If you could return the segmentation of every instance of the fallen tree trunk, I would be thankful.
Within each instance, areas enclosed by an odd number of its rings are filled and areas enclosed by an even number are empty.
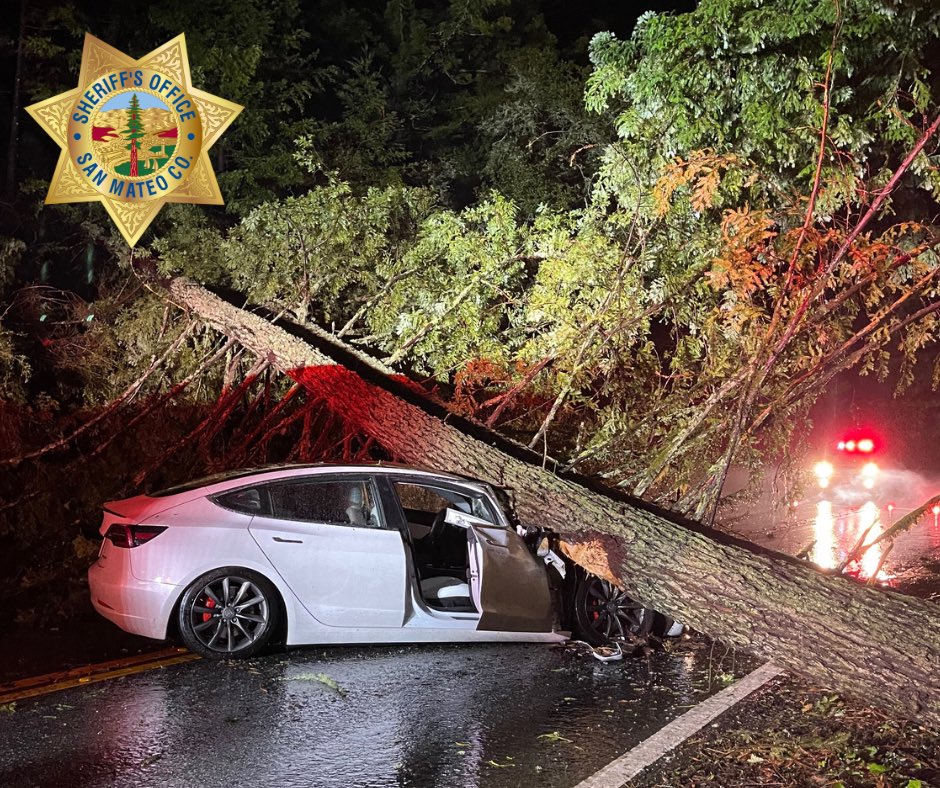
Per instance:
[[[179,278],[167,283],[168,298],[304,385],[340,416],[407,462],[480,478],[513,490],[517,513],[523,523],[549,527],[563,535],[578,563],[595,573],[613,578],[641,603],[664,612],[717,639],[759,655],[816,682],[940,729],[940,608],[933,603],[874,588],[816,570],[808,563],[723,535],[644,502],[602,488],[591,480],[552,472],[541,457],[472,423],[456,418],[392,377],[377,363],[317,330],[278,327],[259,315],[238,308],[188,280]]]

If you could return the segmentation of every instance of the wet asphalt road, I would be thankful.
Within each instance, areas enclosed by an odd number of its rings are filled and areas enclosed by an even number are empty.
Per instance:
[[[693,640],[674,643],[668,652],[611,664],[543,645],[507,645],[359,647],[297,650],[237,663],[197,661],[21,701],[12,712],[0,713],[0,786],[154,786],[382,787],[389,786],[573,786],[689,708],[755,666],[754,660],[730,656],[704,642]]]

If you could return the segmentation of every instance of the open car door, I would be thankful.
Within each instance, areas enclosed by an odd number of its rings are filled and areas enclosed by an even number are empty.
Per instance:
[[[492,523],[449,508],[444,520],[452,525],[466,529],[468,539],[471,597],[480,614],[477,629],[490,631],[551,632],[553,620],[552,601],[545,567],[531,552],[523,540],[512,528]]]

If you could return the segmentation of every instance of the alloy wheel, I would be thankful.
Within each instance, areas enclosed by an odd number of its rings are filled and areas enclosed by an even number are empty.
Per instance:
[[[271,613],[271,605],[262,589],[252,580],[240,576],[226,575],[207,582],[195,596],[188,612],[188,622],[196,639],[205,649],[222,654],[234,654],[250,647],[268,631]]]
[[[606,639],[615,638],[625,639],[643,636],[648,633],[651,623],[652,613],[608,581],[593,577],[586,580],[587,585],[586,592],[583,596],[583,607],[587,624],[598,637]]]

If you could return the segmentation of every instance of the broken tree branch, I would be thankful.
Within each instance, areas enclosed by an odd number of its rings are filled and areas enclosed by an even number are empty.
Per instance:
[[[136,394],[155,371],[171,356],[177,351],[182,343],[196,325],[197,321],[191,319],[177,337],[158,358],[154,359],[145,372],[96,415],[89,419],[67,434],[39,449],[14,457],[0,460],[0,467],[7,466],[14,466],[26,460],[38,458],[57,450],[63,449],[81,435],[85,433],[118,410]]]

